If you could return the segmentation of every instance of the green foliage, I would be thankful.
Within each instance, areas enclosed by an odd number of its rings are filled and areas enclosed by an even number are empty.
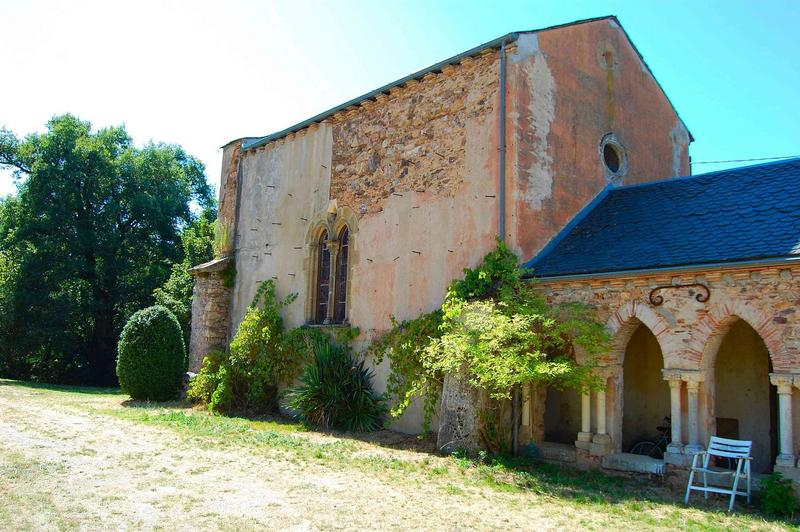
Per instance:
[[[93,130],[90,124],[68,114],[50,119],[46,131],[19,139],[12,132],[0,129],[0,169],[13,171],[18,185],[16,197],[5,201],[0,213],[0,254],[13,258],[14,268],[0,283],[3,317],[0,321],[0,369],[5,376],[38,380],[103,384],[116,384],[115,363],[119,334],[126,320],[135,311],[153,303],[153,291],[168,279],[172,263],[182,262],[181,231],[196,218],[189,205],[213,208],[212,192],[206,181],[202,164],[178,146],[152,143],[137,148],[123,126]]]
[[[213,215],[213,210],[206,210],[199,218],[195,220],[183,230],[180,236],[184,259],[172,265],[170,275],[164,284],[153,291],[153,298],[156,304],[164,306],[171,310],[178,320],[182,329],[185,344],[188,348],[189,342],[191,319],[191,308],[193,289],[193,278],[189,271],[194,266],[208,261],[213,258],[213,224],[210,219]]]
[[[794,514],[797,508],[797,502],[795,498],[791,479],[786,479],[778,472],[774,472],[765,477],[761,482],[761,510],[766,514],[770,516],[791,518]]]
[[[592,320],[590,308],[575,304],[554,306],[549,304],[532,283],[523,280],[524,270],[517,267],[517,258],[499,240],[497,249],[486,256],[478,268],[464,270],[464,278],[451,284],[441,309],[401,323],[393,321],[393,328],[370,348],[379,363],[385,355],[392,362],[387,391],[395,403],[391,414],[399,417],[414,397],[424,397],[426,426],[436,410],[444,374],[464,372],[472,385],[485,391],[491,399],[509,399],[514,388],[529,383],[542,383],[557,387],[593,388],[601,385],[591,372],[596,356],[608,350],[609,339],[602,325]],[[587,357],[578,364],[574,358],[576,347]]]
[[[246,312],[231,343],[229,354],[213,353],[207,356],[199,373],[190,386],[189,397],[206,404],[213,412],[228,413],[243,411],[265,412],[275,408],[277,397],[277,388],[279,384],[293,381],[307,362],[312,359],[312,342],[327,338],[320,330],[309,328],[300,328],[284,331],[280,310],[296,299],[296,294],[291,294],[281,300],[277,299],[274,281],[268,280],[260,284],[252,303]]]
[[[352,431],[372,431],[381,429],[386,412],[385,399],[374,392],[371,383],[373,373],[365,364],[363,359],[354,360],[346,346],[333,344],[329,342],[317,342],[314,347],[314,360],[300,378],[301,384],[289,391],[287,404],[289,408],[296,410],[304,421],[324,427]]]
[[[124,327],[118,346],[118,355],[116,371],[122,390],[136,400],[150,400],[163,401],[175,398],[181,384],[185,365],[185,349],[182,339],[180,326],[174,315],[165,307],[156,305],[134,313]]]
[[[417,319],[399,322],[391,316],[392,328],[370,346],[369,352],[375,359],[376,364],[380,364],[384,357],[388,357],[390,364],[390,372],[387,379],[387,394],[392,400],[391,416],[399,417],[410,404],[414,397],[424,397],[425,423],[426,430],[437,408],[443,381],[442,375],[430,371],[424,366],[425,350],[430,341],[441,336],[442,310],[420,315]]]

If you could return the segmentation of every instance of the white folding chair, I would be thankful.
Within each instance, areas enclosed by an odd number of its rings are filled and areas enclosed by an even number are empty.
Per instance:
[[[733,509],[735,495],[746,496],[749,504],[751,499],[751,459],[750,454],[753,441],[744,441],[721,438],[713,436],[710,440],[708,450],[694,455],[686,491],[685,501],[687,505],[692,490],[703,491],[706,499],[708,498],[708,492],[730,494],[729,513]],[[731,489],[716,487],[709,487],[707,479],[708,474],[720,476],[733,476]],[[732,459],[736,461],[736,469],[733,470],[710,466],[709,462],[712,456]],[[703,486],[693,485],[694,473],[702,473],[703,479]],[[747,487],[746,492],[738,491],[738,483],[742,477],[746,478]],[[702,465],[698,467],[698,457],[702,457]]]

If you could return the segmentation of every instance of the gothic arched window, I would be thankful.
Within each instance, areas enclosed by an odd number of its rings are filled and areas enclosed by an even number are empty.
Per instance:
[[[330,251],[326,243],[328,236],[327,231],[323,230],[317,242],[318,248],[317,253],[318,257],[316,283],[314,322],[322,324],[327,321],[328,315],[328,305],[330,285],[330,276],[331,262]]]
[[[334,294],[334,323],[344,323],[346,318],[347,281],[348,271],[348,256],[349,246],[348,242],[349,232],[347,226],[344,226],[339,233],[338,237],[339,245],[336,264]]]

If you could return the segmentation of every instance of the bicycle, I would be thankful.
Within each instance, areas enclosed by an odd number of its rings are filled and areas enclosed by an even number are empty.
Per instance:
[[[667,446],[671,441],[671,421],[670,417],[664,417],[664,425],[658,426],[659,436],[653,439],[648,439],[642,440],[634,444],[630,449],[630,453],[659,459],[663,459],[664,453],[666,452]]]

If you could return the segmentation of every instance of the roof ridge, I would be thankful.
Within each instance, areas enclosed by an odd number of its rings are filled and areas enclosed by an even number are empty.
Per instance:
[[[700,174],[673,177],[650,181],[643,183],[638,183],[616,186],[612,188],[611,192],[641,188],[668,183],[684,181],[709,177],[719,174],[737,172],[754,168],[770,166],[793,162],[800,162],[800,157],[794,157],[773,161],[713,171]]]
[[[610,20],[618,26],[674,111],[679,121],[683,124],[690,136],[690,141],[694,138],[664,89],[659,82],[629,35],[622,25],[617,16],[612,14],[579,20],[533,29],[508,33],[436,63],[399,79],[393,81],[297,123],[278,131],[261,136],[245,138],[241,148],[245,151],[256,148],[305,128],[345,109],[371,99],[396,87],[401,86],[412,80],[421,78],[427,73],[440,71],[444,66],[458,63],[466,57],[474,56],[484,50],[501,46],[503,42],[511,42],[516,41],[520,34],[536,33],[601,21]]]

